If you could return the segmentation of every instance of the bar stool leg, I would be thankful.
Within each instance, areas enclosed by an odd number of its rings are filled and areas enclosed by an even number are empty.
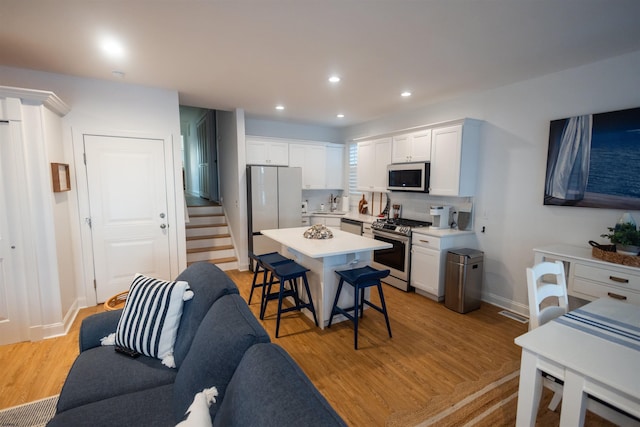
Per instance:
[[[354,328],[354,349],[357,350],[358,336],[358,321],[359,313],[358,313],[360,302],[358,301],[360,292],[359,286],[355,285],[354,288],[354,312],[353,316]]]
[[[274,276],[272,272],[270,275],[270,279],[268,285],[264,285],[262,291],[261,307],[260,314],[260,319],[264,321],[264,315],[265,315],[267,299],[271,291],[274,279]],[[266,269],[265,271],[265,284],[266,282]]]
[[[257,277],[260,272],[259,264],[256,262],[255,268],[257,269],[254,272],[251,289],[250,294],[248,301],[249,306],[250,305],[256,284]],[[263,280],[263,287],[265,282]]]
[[[275,337],[278,338],[279,336],[279,329],[281,317],[282,308],[283,296],[285,285],[284,287],[284,283],[279,277],[280,283],[278,295],[278,302],[277,311],[276,328]]]
[[[327,327],[331,327],[332,321],[335,314],[337,314],[337,310],[336,309],[341,291],[344,281],[345,280],[341,277],[339,281],[339,283],[334,301],[332,308],[329,322]]]
[[[377,283],[379,284],[377,286],[381,302],[382,309],[385,319],[390,339],[392,336],[391,329],[385,301],[382,289],[381,283]]]
[[[317,326],[319,325],[318,322],[315,309],[313,302],[311,293],[307,278],[305,273],[302,277],[306,293],[308,297],[308,308],[312,313],[315,324]]]

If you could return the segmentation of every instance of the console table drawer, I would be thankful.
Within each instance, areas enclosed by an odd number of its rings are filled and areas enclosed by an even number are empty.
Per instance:
[[[599,298],[608,297],[617,299],[634,304],[640,305],[640,293],[632,291],[632,290],[619,287],[606,285],[599,282],[594,282],[577,277],[575,277],[572,284],[573,292],[582,297],[591,297],[595,299]]]
[[[640,293],[640,270],[637,275],[596,266],[587,265],[579,263],[575,263],[574,268],[574,276],[577,278],[583,278],[595,282],[600,282],[601,284],[610,285],[622,288],[627,288]]]

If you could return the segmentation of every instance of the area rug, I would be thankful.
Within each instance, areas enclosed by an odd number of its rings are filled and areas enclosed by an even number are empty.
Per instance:
[[[486,427],[515,426],[519,380],[519,362],[505,364],[499,371],[485,373],[479,380],[459,384],[451,394],[433,397],[425,406],[412,411],[398,412],[391,415],[385,425],[392,427],[426,427],[431,426],[444,427],[463,426]],[[543,388],[542,396],[536,421],[536,425],[543,426],[558,426],[560,419],[560,410],[554,411],[549,410],[548,406],[553,394],[549,389]],[[615,427],[611,423],[590,412],[587,412],[584,425],[588,427]]]
[[[418,426],[422,427],[433,426],[450,426],[481,425],[484,418],[495,418],[488,416],[502,408],[512,401],[517,401],[517,395],[519,380],[519,360],[506,363],[499,370],[485,373],[477,380],[458,384],[451,394],[434,396],[425,406],[412,411],[396,412],[387,419],[386,426],[394,427]]]
[[[45,426],[48,421],[55,415],[56,406],[58,401],[58,395],[54,396],[6,409],[0,411],[0,426],[5,427],[36,427]]]

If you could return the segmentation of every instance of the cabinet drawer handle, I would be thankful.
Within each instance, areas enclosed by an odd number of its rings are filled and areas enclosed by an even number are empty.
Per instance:
[[[610,292],[608,292],[608,296],[615,299],[621,300],[625,300],[628,298],[625,296],[621,295]]]
[[[629,283],[629,280],[627,279],[617,277],[613,276],[609,276],[609,279],[616,282],[621,283]]]
[[[427,240],[420,239],[419,241],[423,243],[431,243]]]

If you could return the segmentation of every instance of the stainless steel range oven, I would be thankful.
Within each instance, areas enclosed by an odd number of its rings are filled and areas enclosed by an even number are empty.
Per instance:
[[[421,227],[431,225],[427,222],[417,221],[405,219],[396,219],[394,220],[380,220],[372,224],[372,231],[375,239],[392,244],[393,248],[378,250],[374,251],[372,266],[379,269],[390,269],[390,275],[383,281],[406,292],[410,290],[409,282],[411,245],[411,227]]]

